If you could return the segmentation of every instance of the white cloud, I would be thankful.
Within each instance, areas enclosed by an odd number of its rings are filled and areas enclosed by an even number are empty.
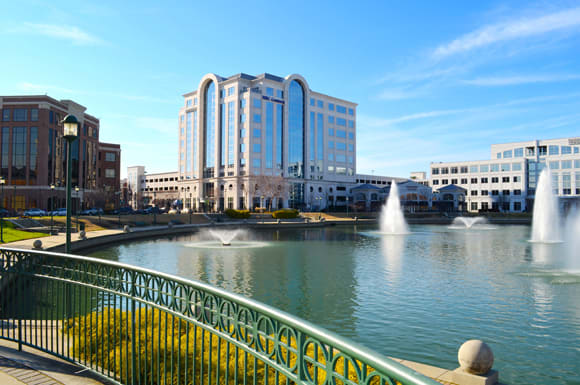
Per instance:
[[[495,77],[481,77],[463,81],[465,84],[481,86],[503,86],[527,84],[561,82],[579,80],[580,76],[579,74],[545,74],[541,75],[525,75],[507,76],[503,77],[499,76]]]
[[[547,33],[571,28],[580,26],[580,8],[572,8],[536,17],[521,18],[517,20],[484,26],[484,27],[462,36],[446,44],[440,45],[434,50],[433,55],[436,58],[443,58],[456,54],[466,52],[478,48],[501,42],[541,35]]]
[[[18,28],[17,32],[24,32],[61,39],[69,41],[76,45],[95,45],[104,44],[103,40],[84,31],[74,26],[67,26],[48,24],[27,23],[29,22],[23,24],[23,28]]]

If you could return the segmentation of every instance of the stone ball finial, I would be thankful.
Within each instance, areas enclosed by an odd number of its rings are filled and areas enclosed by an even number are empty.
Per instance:
[[[469,373],[479,375],[486,374],[492,367],[494,360],[494,356],[492,350],[487,344],[480,340],[468,340],[459,348],[458,355],[458,359],[461,369]]]
[[[80,231],[79,235],[79,239],[84,240],[86,239],[86,233],[83,229],[83,231]]]
[[[125,225],[123,228],[123,232],[125,233],[129,233],[131,230],[130,231],[130,227],[129,225]]]
[[[42,250],[42,241],[38,239],[33,242],[33,248],[38,250]]]

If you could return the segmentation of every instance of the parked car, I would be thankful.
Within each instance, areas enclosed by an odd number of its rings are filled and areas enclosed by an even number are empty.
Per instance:
[[[36,208],[32,208],[24,211],[24,216],[44,216],[46,215],[46,211]]]
[[[55,210],[53,210],[50,214],[50,215],[55,216],[66,216],[66,208],[59,208]]]
[[[175,209],[171,209],[166,213],[171,214],[179,214],[180,212],[179,210]]]
[[[3,217],[11,216],[11,214],[9,210],[2,208],[0,208],[0,216]]]
[[[185,208],[181,210],[181,214],[188,214],[192,212],[191,209],[187,208]]]
[[[88,209],[81,211],[80,215],[101,215],[103,214],[103,210],[99,208],[91,208],[89,209]]]
[[[144,210],[145,214],[161,214],[161,210],[157,207],[153,206],[155,207],[149,207]]]
[[[132,208],[130,207],[121,207],[118,211],[119,214],[122,215],[127,215],[132,214],[134,213]]]

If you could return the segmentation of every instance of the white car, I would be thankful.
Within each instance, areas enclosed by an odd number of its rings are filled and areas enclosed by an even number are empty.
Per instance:
[[[51,212],[51,215],[54,216],[66,216],[66,208],[59,208]]]

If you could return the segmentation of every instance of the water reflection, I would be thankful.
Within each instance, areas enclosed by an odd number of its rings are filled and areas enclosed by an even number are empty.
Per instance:
[[[403,254],[406,243],[406,236],[402,235],[398,235],[390,236],[386,235],[381,237],[381,249],[386,265],[386,269],[388,273],[388,278],[392,280],[397,280],[402,272]]]

